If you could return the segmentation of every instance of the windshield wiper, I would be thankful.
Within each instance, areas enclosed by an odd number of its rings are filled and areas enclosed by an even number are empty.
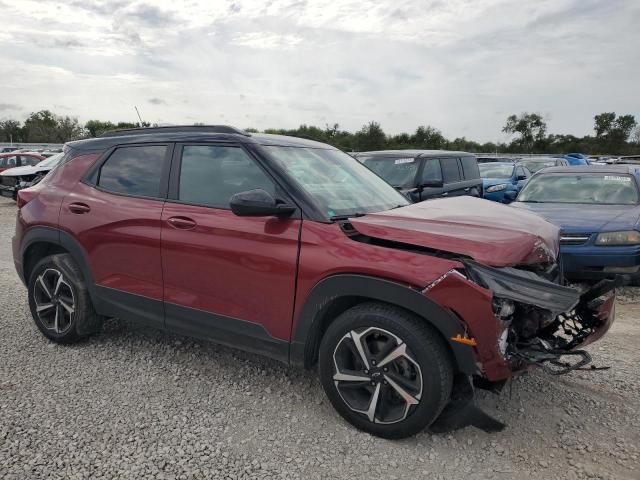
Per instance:
[[[367,215],[367,213],[357,212],[352,213],[343,215],[335,215],[328,218],[332,221],[340,221],[350,219],[348,218],[361,217]]]

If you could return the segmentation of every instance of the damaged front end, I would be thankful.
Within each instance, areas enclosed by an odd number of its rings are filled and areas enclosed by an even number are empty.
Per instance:
[[[609,328],[614,318],[614,289],[626,283],[626,278],[618,277],[614,280],[604,280],[587,290],[562,285],[549,280],[535,272],[516,268],[495,268],[486,266],[471,260],[462,260],[466,274],[470,280],[491,292],[493,313],[503,327],[498,339],[498,347],[513,372],[522,371],[531,366],[539,366],[552,375],[564,374],[573,370],[585,368],[591,361],[591,356],[580,348],[600,338]]]

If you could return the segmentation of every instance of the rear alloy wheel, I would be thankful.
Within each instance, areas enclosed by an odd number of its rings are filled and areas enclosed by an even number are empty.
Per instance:
[[[453,370],[450,355],[438,334],[426,321],[400,308],[390,305],[378,303],[366,303],[355,306],[338,317],[329,327],[322,340],[319,355],[320,378],[328,398],[339,413],[348,421],[358,428],[385,438],[403,438],[420,432],[435,420],[449,398],[452,384]]]
[[[72,327],[75,310],[75,303],[73,289],[65,280],[62,272],[54,268],[48,268],[37,276],[34,286],[33,294],[37,318],[46,329],[51,331],[57,335],[63,335]]]
[[[60,343],[72,343],[91,333],[99,330],[103,318],[96,314],[91,302],[90,296],[81,271],[73,259],[69,254],[56,254],[44,258],[38,262],[30,273],[28,282],[29,304],[32,315],[37,327],[47,338]]]

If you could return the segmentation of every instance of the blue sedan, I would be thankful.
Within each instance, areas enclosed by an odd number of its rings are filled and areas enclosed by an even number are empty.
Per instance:
[[[640,170],[634,166],[580,166],[548,168],[534,175],[520,193],[512,206],[536,212],[561,228],[560,249],[565,276],[573,281],[593,281],[619,274],[628,274],[635,280],[640,280]]]
[[[510,203],[527,181],[531,174],[527,168],[522,165],[509,162],[493,162],[479,164],[480,175],[483,180],[484,199],[505,203]]]

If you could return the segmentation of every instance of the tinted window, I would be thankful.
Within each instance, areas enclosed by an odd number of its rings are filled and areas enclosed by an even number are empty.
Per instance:
[[[239,147],[215,146],[183,146],[178,199],[182,201],[221,208],[229,208],[229,199],[236,193],[254,189],[261,189],[265,190],[275,197],[275,188],[274,184],[263,170]]]
[[[440,167],[440,163],[438,159],[425,159],[422,176],[422,181],[442,181],[442,172]]]
[[[444,183],[451,183],[460,181],[460,174],[458,166],[458,158],[444,158],[440,160],[442,168],[442,172]]]
[[[160,197],[160,184],[166,149],[166,146],[138,146],[117,148],[101,167],[98,178],[97,185],[106,190],[111,192],[137,196],[154,197]]]
[[[522,167],[518,167],[516,171],[516,176],[519,177],[523,176],[525,177],[529,177],[529,175],[527,171]]]
[[[635,180],[632,176],[624,174],[549,174],[541,173],[531,178],[518,197],[518,201],[526,202],[547,203],[603,204],[619,204],[632,205],[638,203],[638,192]]]
[[[465,180],[479,179],[480,175],[477,161],[475,157],[468,156],[470,157],[462,157],[461,160]]]
[[[416,176],[419,164],[419,161],[410,157],[401,158],[373,157],[363,161],[364,164],[394,187],[411,187],[415,186]]]

